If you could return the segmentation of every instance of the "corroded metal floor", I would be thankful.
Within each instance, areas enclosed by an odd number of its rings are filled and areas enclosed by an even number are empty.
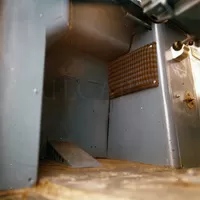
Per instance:
[[[5,199],[10,200],[14,199],[47,200],[78,200],[82,199],[87,200],[124,200],[128,199],[141,200],[179,200],[194,199],[192,200],[200,199],[200,169],[178,170],[147,165],[132,162],[112,160],[98,160],[103,164],[99,167],[95,168],[73,169],[57,163],[48,161],[41,163],[40,169],[39,180],[37,186],[31,188],[13,191],[0,191],[0,199]]]

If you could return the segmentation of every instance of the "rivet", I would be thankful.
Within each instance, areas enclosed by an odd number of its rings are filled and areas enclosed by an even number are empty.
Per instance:
[[[154,85],[157,81],[155,80],[153,81]]]
[[[34,87],[33,92],[36,94],[38,94],[38,90],[35,88]]]
[[[29,178],[28,181],[30,184],[33,184],[34,182],[35,181],[31,178]]]
[[[43,15],[41,12],[40,17],[40,18],[44,16]]]
[[[143,110],[143,107],[142,107],[139,109]]]

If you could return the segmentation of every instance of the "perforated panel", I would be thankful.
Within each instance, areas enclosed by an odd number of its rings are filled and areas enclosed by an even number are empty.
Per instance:
[[[157,56],[156,51],[156,44],[157,43],[153,42],[125,55],[110,63],[108,70],[109,76],[109,88],[110,98],[114,98],[138,91],[153,87],[157,87],[159,83],[158,82]]]

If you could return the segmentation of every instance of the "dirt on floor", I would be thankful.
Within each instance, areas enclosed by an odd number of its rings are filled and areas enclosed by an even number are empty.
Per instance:
[[[101,166],[94,168],[73,169],[73,168],[54,162],[49,161],[41,162],[39,172],[38,184],[35,187],[18,190],[6,191],[0,191],[0,200],[11,200],[15,199],[20,200],[65,200],[130,200],[186,200],[191,199],[193,200],[200,199],[200,169],[176,170],[174,169],[131,162],[114,160],[100,159]]]

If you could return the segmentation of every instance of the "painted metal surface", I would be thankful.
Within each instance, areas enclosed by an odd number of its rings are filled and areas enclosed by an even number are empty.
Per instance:
[[[1,32],[0,37],[1,49],[0,53],[1,57],[0,64],[0,94],[1,98],[0,103],[0,189],[9,189],[23,187],[31,185],[35,183],[37,178],[38,160],[40,125],[41,102],[42,96],[43,74],[45,43],[45,29],[44,27],[38,11],[38,4],[33,0],[2,0],[0,6],[1,10],[0,27]]]
[[[82,3],[74,1],[70,5],[70,26],[66,34],[66,42],[67,42],[81,51],[104,60],[110,61],[124,54],[129,50],[132,37],[134,29],[134,22],[131,20],[126,18],[126,13],[119,4],[111,3],[96,3],[88,2]]]
[[[184,30],[188,33],[189,33],[196,36],[198,39],[199,37],[200,31],[199,26],[195,25],[194,21],[195,22],[196,22],[200,20],[199,9],[200,11],[200,1],[198,0],[186,1],[182,0],[184,1],[179,1],[175,6],[175,15],[173,18],[173,22],[175,23]]]
[[[186,167],[196,167],[200,165],[200,160],[198,155],[200,149],[199,145],[200,139],[199,133],[200,129],[199,112],[199,86],[198,88],[199,82],[198,83],[199,62],[196,60],[195,62],[193,57],[192,59],[193,61],[189,61],[189,56],[181,62],[175,64],[173,61],[165,61],[168,72],[168,82],[169,86],[170,98],[172,102],[172,111],[173,117],[171,120],[174,124],[178,141],[181,162],[181,166]],[[165,49],[166,53],[169,49],[171,44],[175,41],[184,39],[184,34],[179,30],[174,27],[164,26],[162,32],[162,36],[164,39]],[[186,92],[187,91],[191,92],[195,98],[196,105],[194,109],[190,109],[186,106],[186,102],[183,102],[184,98],[183,97]],[[177,98],[177,95],[180,95],[180,98]]]
[[[38,10],[40,18],[41,18],[46,29],[46,36],[47,44],[46,44],[48,48],[53,44],[66,32],[69,27],[69,1],[67,0],[36,0],[38,5]]]
[[[59,90],[55,87],[56,94],[51,98],[44,98],[43,122],[42,127],[42,149],[41,156],[45,157],[45,144],[47,139],[52,140],[68,141],[77,145],[90,154],[96,157],[106,157],[107,141],[107,131],[108,109],[108,102],[107,71],[107,67],[105,63],[86,54],[77,51],[68,47],[63,49],[54,49],[56,53],[47,58],[46,67],[49,69],[57,67],[57,74],[62,83],[62,88]],[[50,83],[46,82],[45,85]]]
[[[163,106],[162,96],[162,90],[160,85],[158,88],[154,88],[134,93],[112,100],[111,99],[110,114],[109,144],[108,147],[108,156],[111,158],[117,158],[121,159],[134,160],[140,162],[159,164],[164,164],[168,165],[169,161],[167,143],[167,137],[166,130],[164,122],[165,118]],[[149,32],[140,33],[136,35],[133,41],[132,50],[136,49],[146,44],[150,43],[154,41],[154,35],[152,31],[147,31]]]
[[[200,166],[200,160],[199,156],[200,148],[199,144],[200,140],[200,136],[199,133],[200,129],[199,106],[199,100],[198,89],[199,81],[197,78],[195,83],[194,80],[194,76],[198,76],[200,66],[200,62],[196,59],[195,59],[190,52],[187,57],[182,59],[181,61],[169,60],[167,64],[168,64],[168,68],[169,84],[171,91],[175,123],[179,142],[182,165],[185,167],[195,167]],[[197,75],[192,74],[196,73]]]
[[[174,123],[172,106],[171,97],[169,93],[169,89],[166,65],[166,60],[165,53],[167,48],[170,47],[174,40],[176,39],[175,37],[177,34],[179,39],[184,34],[180,33],[175,34],[172,38],[166,33],[170,32],[167,27],[164,26],[166,25],[159,25],[155,24],[154,27],[154,31],[155,36],[154,36],[157,43],[157,47],[158,65],[160,66],[159,70],[161,89],[162,101],[164,112],[164,126],[166,130],[167,142],[167,146],[168,158],[169,162],[168,164],[173,167],[181,167],[182,163],[181,164],[179,145],[176,131]],[[164,35],[165,37],[162,36]]]
[[[133,47],[138,48],[144,42],[146,43],[152,41],[151,35],[154,35],[157,46],[157,50],[159,69],[159,80],[160,84],[159,88],[144,91],[131,94],[111,101],[111,105],[108,155],[110,157],[133,160],[141,162],[165,165],[176,167],[196,167],[200,165],[199,153],[200,149],[199,145],[200,139],[199,133],[200,129],[199,112],[199,72],[200,64],[197,52],[196,57],[191,55],[186,58],[182,57],[177,61],[169,61],[165,54],[170,48],[174,41],[183,40],[185,36],[183,32],[170,25],[154,25],[154,32],[145,33],[140,35],[133,43]],[[189,98],[184,95],[189,94]]]
[[[138,34],[133,41],[132,49],[136,49],[145,44],[155,41],[157,42],[158,64],[158,71],[160,84],[158,88],[154,88],[138,92],[112,100],[111,99],[110,118],[109,140],[108,153],[109,158],[116,158],[132,160],[140,162],[162,165],[166,165],[176,167],[180,167],[181,165],[179,157],[179,152],[176,134],[172,116],[171,101],[169,93],[166,73],[165,54],[165,41],[162,40],[163,36],[162,25],[154,25],[154,29],[151,33],[150,31]]]
[[[65,107],[65,111],[66,129],[67,135],[63,135],[63,137],[72,142],[80,146],[86,151],[95,157],[106,157],[107,141],[107,131],[108,109],[108,97],[107,88],[105,91],[105,84],[107,81],[105,76],[105,83],[91,83],[84,79],[87,76],[86,71],[83,79],[75,80],[68,79],[65,83],[66,87],[65,94],[65,98],[66,102]]]
[[[104,2],[86,2],[82,3],[78,1],[74,1],[62,0],[57,1],[53,0],[44,0],[42,1],[38,1],[40,4],[40,15],[44,18],[44,22],[47,30],[47,47],[49,47],[60,39],[65,43],[74,47],[81,51],[104,60],[109,61],[113,60],[129,51],[132,38],[133,35],[136,30],[144,26],[151,30],[151,26],[140,19],[141,15],[143,20],[144,17],[142,11],[138,6],[132,3],[128,6],[122,5],[126,7],[126,10],[119,4],[112,2],[108,3]],[[127,12],[131,7],[131,12],[136,14],[136,17]]]

